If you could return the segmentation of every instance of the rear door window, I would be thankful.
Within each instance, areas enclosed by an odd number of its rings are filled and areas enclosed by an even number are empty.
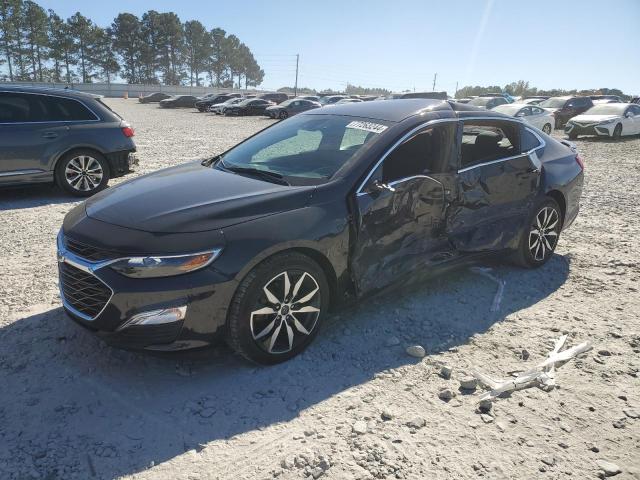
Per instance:
[[[461,168],[465,168],[483,163],[495,161],[517,155],[519,152],[519,126],[512,122],[493,120],[482,120],[478,121],[464,121],[461,151]]]
[[[97,117],[88,108],[78,101],[74,99],[49,96],[41,96],[41,100],[45,107],[45,121],[84,121],[97,120]]]
[[[30,121],[29,119],[31,108],[27,96],[23,94],[5,93],[0,93],[0,123],[21,123]]]

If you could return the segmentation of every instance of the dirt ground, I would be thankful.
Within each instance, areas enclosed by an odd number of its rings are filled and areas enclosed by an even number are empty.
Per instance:
[[[621,471],[615,479],[640,479],[640,209],[637,191],[640,184],[640,137],[614,142],[597,139],[576,140],[587,166],[581,216],[562,236],[556,255],[542,268],[532,272],[505,265],[493,265],[495,275],[506,282],[500,310],[490,312],[496,285],[466,269],[332,315],[307,353],[285,364],[268,368],[253,367],[223,347],[187,354],[163,356],[125,352],[108,347],[63,316],[57,291],[55,237],[65,215],[77,202],[49,186],[0,192],[0,479],[178,479],[437,479],[510,478],[525,479],[596,478],[603,474],[601,460],[615,463]],[[224,118],[182,110],[160,110],[155,106],[117,99],[107,103],[135,125],[141,174],[221,151],[271,122],[262,118]],[[488,414],[477,414],[478,392],[459,392],[459,381],[473,366],[497,377],[508,377],[508,372],[526,369],[542,360],[560,334],[567,333],[569,346],[589,340],[595,348],[557,370],[558,388],[550,392],[530,388],[497,400]],[[421,361],[406,354],[405,347],[416,344],[424,346],[428,354]],[[458,395],[446,403],[438,396],[445,387]],[[450,380],[439,376],[442,364],[453,368]]]

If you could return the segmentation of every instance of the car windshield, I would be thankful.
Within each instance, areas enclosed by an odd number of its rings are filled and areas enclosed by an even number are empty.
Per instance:
[[[547,108],[562,108],[567,101],[567,98],[559,97],[553,97],[546,100],[545,100],[538,104],[540,107]]]
[[[223,104],[236,104],[241,102],[245,100],[243,99],[233,98],[225,101]]]
[[[494,108],[493,111],[513,116],[514,115],[525,105],[522,104],[503,104],[505,105],[500,105]]]
[[[493,97],[477,97],[479,98],[475,98],[468,102],[468,104],[478,106],[486,106],[492,99],[493,101]]]
[[[219,168],[228,170],[241,169],[259,170],[280,175],[290,184],[317,184],[331,177],[344,165],[366,144],[370,142],[389,127],[387,122],[353,117],[333,115],[301,115],[279,123],[252,137],[225,153],[215,165]]]
[[[584,113],[584,115],[622,115],[627,105],[618,103],[611,103],[607,104],[599,104],[591,108]]]

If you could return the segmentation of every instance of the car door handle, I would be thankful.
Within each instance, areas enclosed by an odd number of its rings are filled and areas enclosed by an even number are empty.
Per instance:
[[[58,134],[55,132],[44,132],[42,135],[43,138],[50,139],[54,139],[58,137]]]

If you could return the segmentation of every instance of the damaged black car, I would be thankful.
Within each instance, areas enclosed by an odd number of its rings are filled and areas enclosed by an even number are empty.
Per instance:
[[[58,260],[62,301],[69,317],[116,346],[155,350],[179,350],[207,345],[223,337],[233,349],[254,362],[271,365],[288,359],[303,351],[315,337],[328,310],[398,283],[497,255],[529,268],[542,266],[552,256],[562,232],[578,215],[583,179],[583,163],[572,144],[555,139],[513,117],[447,101],[428,99],[409,99],[390,102],[367,102],[312,110],[270,126],[215,158],[166,169],[122,183],[89,199],[67,214],[58,238]]]

